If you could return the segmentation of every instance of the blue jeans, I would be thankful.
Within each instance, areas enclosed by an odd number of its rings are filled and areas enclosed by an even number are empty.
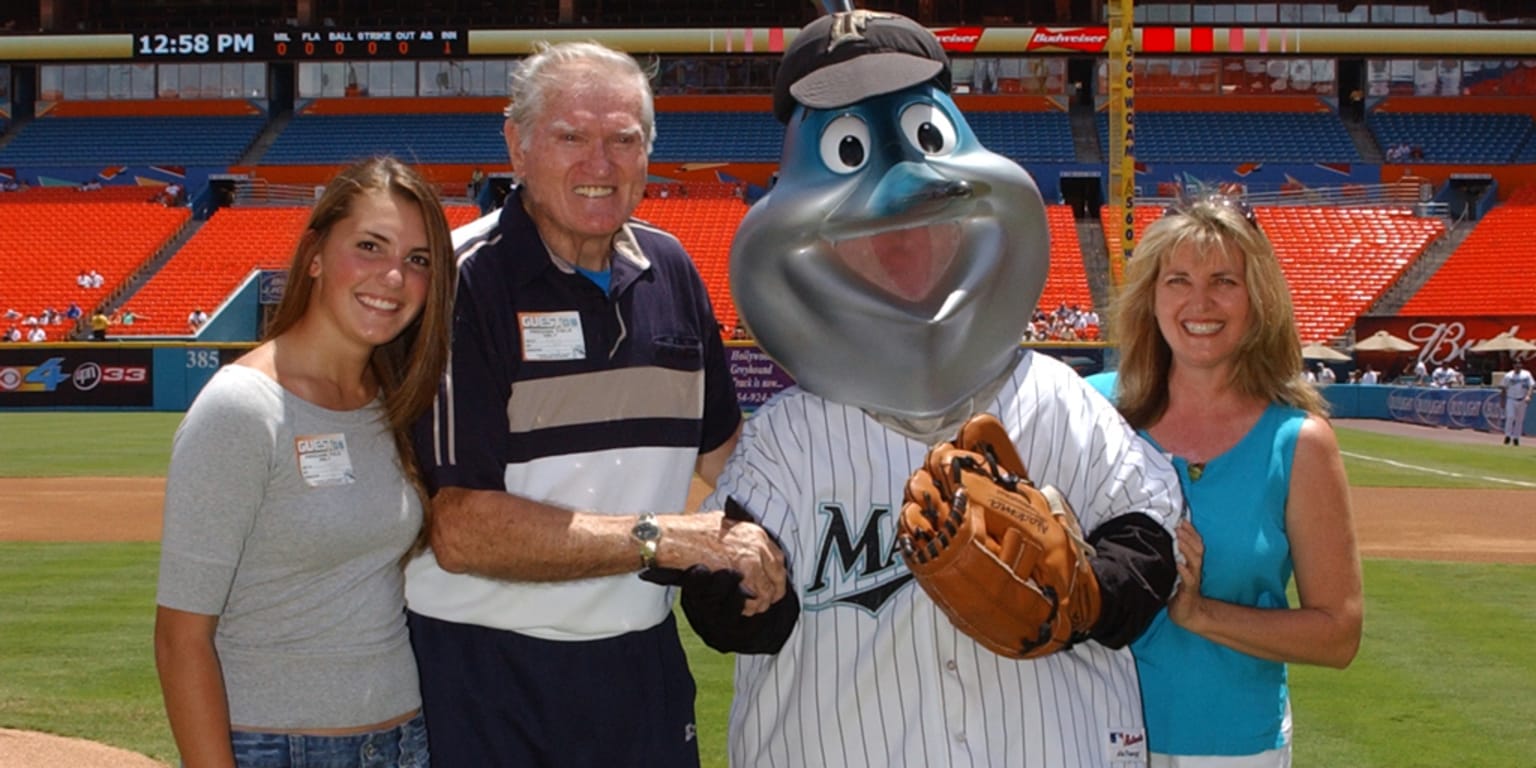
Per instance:
[[[384,730],[347,736],[322,736],[258,733],[236,731],[231,734],[236,764],[241,768],[429,768],[430,762],[424,717],[418,715],[410,721]]]

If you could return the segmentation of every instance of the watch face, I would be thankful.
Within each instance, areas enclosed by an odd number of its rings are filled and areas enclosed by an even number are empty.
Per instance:
[[[632,530],[632,535],[637,539],[641,541],[655,541],[660,538],[661,530],[659,526],[653,518],[647,517],[639,520]]]

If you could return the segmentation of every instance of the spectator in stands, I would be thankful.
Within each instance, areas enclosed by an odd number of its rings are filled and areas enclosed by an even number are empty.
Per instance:
[[[121,325],[126,326],[131,326],[141,319],[150,319],[148,316],[137,313],[130,309],[124,308],[121,312],[117,322]]]
[[[111,324],[111,319],[102,310],[98,310],[92,314],[90,319],[91,333],[91,340],[96,341],[103,341],[107,340],[108,329]]]
[[[155,200],[168,207],[176,207],[184,204],[184,190],[181,184],[173,182],[168,184],[156,195]]]
[[[200,328],[208,322],[209,316],[200,307],[195,307],[189,314],[187,320],[188,329],[190,333],[195,334],[199,332]]]
[[[13,308],[8,308],[3,316],[5,320],[13,321],[20,320],[23,316],[21,313]]]
[[[741,421],[721,334],[700,278],[675,238],[629,220],[642,198],[654,132],[654,107],[647,76],[632,57],[594,43],[561,43],[522,58],[513,72],[504,133],[517,183],[501,210],[459,230],[460,276],[451,385],[417,431],[417,451],[434,492],[429,552],[407,565],[409,620],[421,675],[434,761],[440,768],[529,765],[697,766],[692,679],[672,611],[672,591],[636,577],[649,566],[738,570],[750,595],[745,611],[756,616],[785,593],[783,557],[760,526],[726,519],[721,511],[658,515],[682,510],[694,473],[713,483],[739,437]],[[634,474],[603,468],[640,467],[649,480],[637,486]]]
[[[424,768],[429,762],[417,672],[404,619],[402,559],[418,542],[427,496],[409,446],[412,423],[430,405],[447,360],[455,277],[450,230],[434,188],[415,171],[391,158],[373,158],[344,169],[320,194],[292,256],[284,293],[263,343],[217,372],[193,402],[175,436],[167,479],[154,637],[157,668],[172,733],[185,766],[364,766]]]
[[[1380,374],[1373,366],[1368,364],[1360,379],[1360,384],[1374,385],[1380,383]]]
[[[1453,373],[1445,362],[1442,361],[1435,369],[1431,377],[1431,382],[1434,387],[1439,388],[1446,388],[1450,386],[1453,379]]]
[[[1414,369],[1414,385],[1424,386],[1429,381],[1426,363],[1421,357],[1415,361]]]
[[[47,339],[47,331],[41,326],[34,326],[27,334],[27,341],[32,342],[45,342]]]
[[[20,342],[23,338],[21,331],[15,326],[11,324],[4,333],[3,340],[7,342]]]
[[[1336,373],[1322,362],[1318,362],[1316,366],[1317,370],[1316,378],[1318,383],[1322,385],[1328,385],[1336,382]]]
[[[65,317],[70,320],[75,320],[82,316],[83,311],[76,302],[71,302],[65,313]]]
[[[82,270],[77,276],[76,280],[77,286],[83,289],[89,289],[91,286],[91,280],[88,271]]]
[[[482,169],[478,166],[473,169],[469,183],[468,188],[470,198],[478,202],[480,193],[485,181],[485,175]]]

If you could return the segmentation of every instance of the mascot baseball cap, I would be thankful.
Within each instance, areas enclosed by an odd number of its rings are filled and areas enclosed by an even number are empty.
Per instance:
[[[820,109],[840,107],[932,80],[947,92],[951,84],[949,61],[940,43],[930,31],[905,16],[877,11],[855,10],[821,17],[804,27],[787,48],[774,86],[773,107],[776,119],[787,124],[797,103]]]

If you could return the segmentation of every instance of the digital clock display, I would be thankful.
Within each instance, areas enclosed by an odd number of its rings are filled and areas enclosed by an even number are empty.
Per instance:
[[[208,60],[233,59],[256,60],[344,60],[462,58],[468,54],[467,29],[428,28],[351,30],[327,28],[318,30],[294,30],[255,32],[146,33],[133,35],[133,57],[140,59],[185,59]]]

